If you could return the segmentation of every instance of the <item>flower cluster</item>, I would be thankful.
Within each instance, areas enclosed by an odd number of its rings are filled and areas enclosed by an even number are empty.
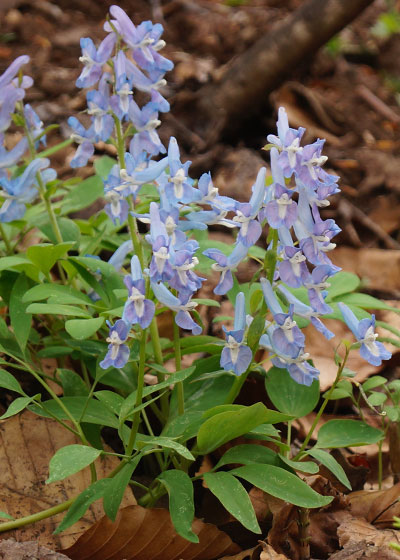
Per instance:
[[[25,96],[25,90],[33,85],[32,77],[22,75],[22,67],[29,62],[29,58],[26,54],[14,60],[8,68],[0,77],[0,197],[4,199],[0,209],[0,222],[10,222],[20,219],[24,216],[27,204],[32,202],[38,197],[39,181],[44,184],[55,179],[57,173],[52,169],[46,169],[50,163],[46,158],[32,159],[21,175],[13,175],[10,170],[19,163],[28,149],[29,143],[36,146],[40,142],[45,143],[45,135],[43,129],[43,124],[33,108],[27,103],[23,108],[22,101]],[[18,142],[15,147],[8,151],[5,146],[5,138],[4,133],[9,127],[16,112],[25,128],[27,135]]]

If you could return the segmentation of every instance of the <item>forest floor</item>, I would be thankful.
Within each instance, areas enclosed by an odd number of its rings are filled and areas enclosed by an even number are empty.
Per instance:
[[[268,134],[274,131],[278,106],[286,107],[291,127],[306,126],[306,142],[326,137],[325,153],[329,158],[326,169],[340,176],[341,194],[334,196],[323,217],[333,217],[343,231],[334,239],[338,246],[332,256],[334,263],[359,275],[367,293],[387,300],[399,308],[400,276],[400,21],[396,33],[387,31],[382,15],[387,13],[389,2],[377,0],[348,27],[299,67],[281,87],[267,96],[261,113],[247,121],[240,134],[223,140],[205,150],[205,139],[194,132],[193,121],[201,122],[202,115],[190,113],[190,101],[206,84],[217,81],[231,61],[302,4],[302,0],[172,0],[168,1],[148,0],[59,0],[52,3],[45,0],[6,0],[0,4],[0,75],[18,55],[29,54],[32,59],[26,72],[36,80],[26,97],[45,124],[58,123],[61,127],[49,135],[50,145],[70,135],[66,120],[86,109],[85,93],[74,86],[80,71],[80,37],[91,37],[96,43],[104,36],[103,24],[110,5],[117,2],[137,24],[147,18],[164,24],[166,45],[163,54],[175,62],[174,70],[168,74],[164,93],[171,104],[171,112],[162,117],[160,136],[166,145],[170,136],[175,136],[181,148],[182,160],[192,159],[193,177],[209,170],[221,193],[247,201],[259,167],[268,164],[268,155],[261,150]],[[347,474],[360,494],[354,497],[353,518],[342,523],[342,534],[333,538],[345,507],[340,492],[329,512],[316,513],[310,522],[314,557],[354,560],[360,558],[392,559],[379,549],[379,539],[394,540],[382,530],[391,526],[393,514],[400,514],[399,506],[389,507],[400,496],[397,474],[387,471],[387,449],[384,463],[386,484],[381,492],[366,499],[363,488],[376,489],[376,446],[359,457],[359,463],[349,464]],[[264,551],[262,560],[287,558],[277,536],[285,531],[287,541],[294,518],[293,510],[281,511],[272,542],[283,556]],[[239,532],[236,524],[218,511],[213,522],[237,538],[243,549],[257,546],[257,540]],[[73,175],[69,164],[75,149],[70,146],[54,156],[53,163],[62,179]],[[400,378],[400,353],[396,353],[383,373],[390,379]],[[262,497],[253,496],[261,517],[267,509],[273,512],[274,504],[265,504]],[[375,367],[359,365],[363,380],[377,371]],[[95,157],[113,153],[109,145],[97,145]],[[332,372],[326,368],[322,378],[322,388],[326,389],[332,381]],[[245,555],[238,555],[233,558],[260,558],[261,547]],[[326,358],[326,349],[315,347],[322,364]],[[390,320],[400,329],[399,316],[390,312]],[[310,424],[295,427],[300,438]],[[379,517],[379,533],[368,523]],[[82,177],[91,174],[89,167],[77,171]],[[378,503],[389,506],[382,518]],[[347,552],[338,551],[338,537],[341,547],[347,545]],[[20,558],[8,555],[0,551],[0,558]],[[368,509],[367,521],[360,513]],[[297,559],[294,546],[290,558]],[[208,504],[209,513],[216,504]]]

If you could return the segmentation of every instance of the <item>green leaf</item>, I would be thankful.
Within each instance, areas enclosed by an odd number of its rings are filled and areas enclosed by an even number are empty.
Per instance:
[[[246,465],[256,463],[263,463],[277,465],[278,463],[278,455],[273,451],[267,447],[261,445],[249,444],[243,444],[230,448],[220,459],[214,469],[218,469],[228,464],[234,464],[236,463]]]
[[[257,346],[260,338],[265,330],[265,317],[261,316],[262,315],[257,315],[251,323],[248,331],[247,338],[247,343],[250,348],[254,351],[255,347]]]
[[[247,434],[245,434],[245,438],[251,435],[261,439],[266,438],[268,439],[272,437],[279,437],[279,432],[273,425],[269,424],[263,424],[253,429]],[[278,411],[276,414],[280,414]],[[281,420],[286,422],[287,420]],[[279,420],[276,422],[280,422]]]
[[[67,477],[78,472],[92,463],[101,455],[102,451],[88,446],[76,444],[72,444],[59,449],[51,459],[49,466],[49,477],[46,481],[46,484],[65,479]]]
[[[336,476],[336,477],[344,486],[350,490],[352,490],[351,485],[343,468],[330,453],[322,450],[313,448],[313,449],[307,451],[307,454],[313,457],[317,460]]]
[[[166,470],[157,479],[164,485],[168,492],[169,496],[169,508],[172,522],[178,534],[187,540],[194,543],[199,543],[199,538],[192,530],[192,524],[194,517],[194,508],[193,485],[191,479],[184,471],[178,470]]]
[[[339,300],[347,305],[351,305],[356,306],[363,309],[369,309],[376,310],[374,309],[390,310],[400,314],[400,309],[393,307],[374,297],[367,294],[359,293],[353,293],[351,294],[347,294],[341,297]]]
[[[310,474],[315,474],[320,470],[317,464],[311,461],[294,461],[281,454],[279,456],[280,460],[293,469],[302,472]]]
[[[15,399],[8,408],[6,412],[1,416],[0,415],[0,420],[2,420],[15,415],[22,411],[23,410],[31,403],[34,398],[35,397],[20,397],[16,399]]]
[[[328,289],[328,294],[326,298],[327,302],[345,294],[356,291],[360,284],[360,279],[354,274],[344,271],[340,271],[329,279],[330,286]]]
[[[56,262],[68,252],[73,246],[75,242],[64,242],[56,245],[48,244],[39,244],[33,245],[28,248],[26,253],[28,258],[45,274],[47,275]]]
[[[381,392],[373,391],[371,392],[370,392],[367,399],[370,405],[373,406],[379,406],[383,404],[387,399],[388,398],[386,394]]]
[[[280,411],[298,418],[306,415],[314,409],[318,402],[320,394],[319,391],[319,384],[318,380],[314,380],[311,386],[302,385],[293,380],[286,369],[281,369],[273,366],[267,373],[265,384],[268,395],[275,407]]]
[[[198,304],[207,306],[212,307],[220,307],[220,303],[217,301],[205,298],[193,298],[191,301],[198,303]]]
[[[20,348],[24,353],[31,328],[32,314],[26,313],[27,305],[21,302],[24,293],[29,289],[30,285],[26,277],[23,273],[19,275],[12,289],[10,297],[10,307],[9,309],[11,325]]]
[[[217,473],[205,473],[203,477],[209,489],[218,499],[225,508],[245,527],[249,530],[255,533],[261,533],[254,509],[248,494],[243,486],[231,473],[225,472],[219,472]]]
[[[97,317],[97,318],[78,320],[69,320],[65,322],[65,328],[68,333],[73,338],[77,340],[83,340],[89,338],[100,329],[104,322],[104,317]]]
[[[120,411],[123,401],[124,403],[124,398],[120,395],[112,391],[107,390],[97,391],[93,395],[110,410],[115,414],[118,415]]]
[[[64,397],[75,397],[88,396],[89,392],[89,388],[80,376],[76,372],[66,369],[62,368],[57,370],[57,373],[60,379],[62,385]]]
[[[22,265],[31,265],[31,261],[24,257],[21,257],[16,255],[14,256],[6,257],[2,257],[0,260],[0,271],[5,270],[12,269],[17,266]]]
[[[32,303],[27,307],[26,312],[34,314],[44,314],[59,315],[81,317],[91,317],[89,313],[81,308],[75,307],[68,305],[48,304]]]
[[[114,522],[126,488],[142,456],[138,455],[130,462],[125,465],[118,474],[111,479],[105,490],[103,498],[103,506],[105,514]]]
[[[197,438],[197,442],[200,452],[204,454],[208,453],[216,449],[223,444],[250,431],[261,424],[270,422],[271,412],[261,403],[257,403],[253,405],[237,411],[229,411],[218,414],[209,419],[200,427]]]
[[[0,518],[9,519],[9,520],[13,520],[16,519],[7,513],[2,511],[1,511],[0,512]]]
[[[388,380],[385,377],[377,375],[369,378],[362,384],[362,387],[365,393],[371,390],[381,386],[387,383]]]
[[[273,496],[300,507],[311,508],[317,508],[322,507],[330,503],[334,498],[330,496],[322,496],[316,492],[298,477],[284,469],[271,465],[252,464],[234,469],[229,473],[244,479],[265,492]]]
[[[75,420],[79,421],[84,411],[82,422],[101,425],[118,428],[119,424],[117,418],[105,408],[103,404],[96,400],[92,399],[87,403],[87,397],[61,397],[60,400],[63,403]],[[46,417],[52,417],[52,415],[61,420],[67,420],[70,418],[59,405],[57,401],[52,399],[44,402],[47,410],[45,411],[36,405],[32,405],[28,408],[36,414]]]
[[[13,391],[14,391],[22,395],[25,395],[19,383],[14,377],[13,375],[6,371],[2,369],[0,369],[0,387]]]
[[[94,168],[97,175],[99,175],[103,179],[107,178],[112,168],[117,162],[114,158],[105,155],[95,160],[94,164]]]
[[[76,499],[60,524],[52,534],[58,534],[65,530],[82,518],[85,513],[92,503],[102,497],[111,481],[111,479],[106,478],[97,481],[82,492]]]
[[[93,301],[86,295],[68,286],[50,283],[43,283],[35,286],[27,291],[23,296],[22,301],[27,303],[40,301],[42,300],[46,300],[51,297],[58,299],[52,303],[65,304],[78,304],[93,305]]]
[[[175,441],[169,438],[160,436],[155,437],[147,436],[143,434],[138,434],[136,440],[136,448],[139,450],[148,445],[155,447],[160,447],[174,450],[177,453],[186,459],[192,461],[196,460],[194,457],[186,447]]]
[[[96,175],[86,179],[73,188],[64,198],[61,207],[61,214],[64,215],[80,210],[89,206],[104,194],[104,185],[101,177]]]
[[[319,429],[316,448],[337,448],[359,446],[377,443],[384,437],[383,431],[372,427],[363,422],[354,420],[345,420],[335,419],[327,422]]]

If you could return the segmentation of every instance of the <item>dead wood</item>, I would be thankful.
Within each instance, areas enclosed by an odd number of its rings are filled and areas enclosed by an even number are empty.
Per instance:
[[[198,110],[197,114],[205,115],[201,122],[207,127],[198,133],[207,139],[209,146],[219,138],[235,133],[247,118],[255,114],[265,102],[269,93],[278,87],[292,72],[300,64],[316,53],[317,50],[361,13],[361,12],[375,0],[325,0],[308,0],[297,10],[260,39],[249,49],[233,61],[219,81],[205,86],[199,90],[197,100]]]

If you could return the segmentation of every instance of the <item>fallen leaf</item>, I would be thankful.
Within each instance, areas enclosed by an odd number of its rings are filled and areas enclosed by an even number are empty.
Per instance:
[[[391,527],[393,523],[393,516],[400,516],[400,504],[399,500],[400,494],[400,482],[390,488],[376,491],[368,491],[364,490],[351,493],[348,496],[352,515],[356,517],[361,517],[370,523],[380,527],[380,528]]]
[[[207,524],[198,519],[193,522],[192,529],[199,538],[199,544],[192,543],[177,535],[167,510],[155,508],[149,510],[137,505],[121,509],[114,524],[105,516],[95,524],[70,548],[61,550],[73,560],[210,560],[220,557],[225,554],[231,555],[239,552],[240,549],[227,535],[211,524]]]
[[[385,529],[386,530],[379,530],[365,520],[358,518],[352,518],[341,523],[337,530],[337,533],[339,537],[339,542],[342,547],[347,547],[355,544],[362,543],[382,549],[382,553],[390,550],[388,545],[392,542],[400,544],[400,535],[398,531]],[[381,560],[384,557],[380,555],[371,556],[369,557]],[[398,555],[393,557],[398,559]]]
[[[90,485],[91,481],[89,469],[84,470],[62,481],[48,485],[44,483],[48,476],[48,468],[50,460],[56,450],[62,447],[80,442],[74,435],[53,420],[37,416],[26,410],[23,414],[12,417],[0,423],[0,470],[1,474],[0,501],[0,509],[15,518],[20,518],[57,505],[77,495]],[[52,534],[65,513],[58,515],[4,534],[20,541],[36,540],[42,546],[59,549],[68,547],[95,522],[102,517],[104,513],[100,502],[95,502],[80,521],[59,535]],[[98,477],[102,478],[108,475],[119,463],[115,457],[108,457],[96,463]],[[127,489],[122,503],[123,507],[136,503],[131,490]]]
[[[58,553],[40,545],[35,541],[18,542],[13,539],[0,540],[0,558],[10,560],[70,560],[64,554]]]

